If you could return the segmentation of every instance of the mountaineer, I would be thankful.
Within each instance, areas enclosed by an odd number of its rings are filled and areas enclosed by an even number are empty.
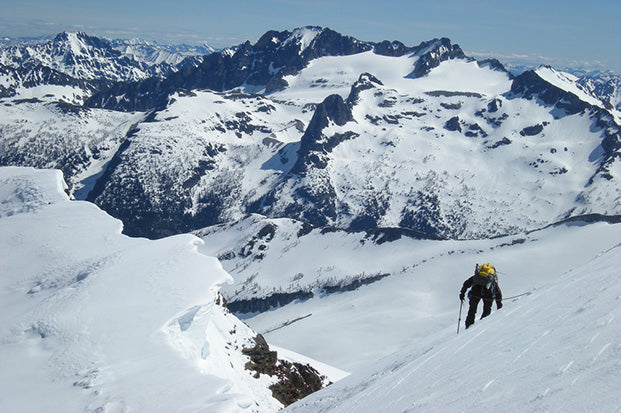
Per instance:
[[[475,268],[475,273],[463,283],[459,297],[463,305],[463,303],[466,291],[470,288],[468,295],[469,299],[469,307],[468,314],[465,321],[465,327],[467,328],[474,323],[478,305],[480,300],[483,299],[483,311],[481,319],[491,314],[492,304],[494,300],[498,309],[502,308],[502,293],[499,286],[495,268],[492,264],[484,264],[480,266],[477,264]]]

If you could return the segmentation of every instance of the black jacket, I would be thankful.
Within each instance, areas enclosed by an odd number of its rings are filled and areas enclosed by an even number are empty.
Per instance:
[[[478,284],[474,284],[474,276],[472,276],[463,283],[461,290],[462,297],[470,287],[471,289],[471,296],[482,299],[487,300],[495,300],[498,307],[502,306],[502,293],[500,287],[495,279],[490,289],[488,289]]]

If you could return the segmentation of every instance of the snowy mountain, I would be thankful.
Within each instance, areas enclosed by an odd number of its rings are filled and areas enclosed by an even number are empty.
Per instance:
[[[39,99],[52,95],[57,99],[62,96],[48,91],[36,94],[35,90],[49,86],[80,88],[79,98],[70,99],[62,95],[63,100],[75,104],[82,105],[86,99],[96,92],[109,87],[116,82],[133,81],[154,77],[162,78],[187,65],[198,64],[203,56],[214,51],[208,45],[196,47],[180,45],[170,46],[136,39],[130,40],[112,40],[96,37],[80,32],[62,32],[52,39],[4,42],[0,47],[0,72],[3,76],[0,80],[0,97],[30,98],[33,94]]]
[[[34,102],[58,100],[75,105],[82,105],[88,96],[89,96],[101,87],[102,81],[86,81],[73,78],[63,73],[45,66],[39,65],[29,68],[16,68],[0,64],[0,97],[15,99],[19,102],[30,101]]]
[[[205,56],[217,51],[206,43],[200,46],[184,45],[167,45],[152,41],[148,41],[140,39],[116,39],[114,40],[109,40],[113,49],[120,51],[123,55],[134,58],[136,60],[152,65],[159,65],[163,63],[176,67],[180,65],[185,59]]]
[[[621,108],[621,76],[612,72],[597,72],[583,75],[579,77],[578,82],[581,85],[592,94],[598,97],[603,101],[608,104],[608,107],[613,108],[620,112]]]
[[[0,63],[7,66],[25,68],[43,66],[53,69],[77,79],[90,80],[102,80],[117,81],[136,80],[154,76],[164,76],[170,72],[170,67],[159,63],[150,65],[136,58],[128,53],[123,53],[118,50],[119,44],[80,32],[64,32],[57,35],[53,40],[34,45],[18,46],[12,46],[0,49]]]
[[[157,241],[129,238],[120,234],[123,225],[88,202],[70,201],[60,172],[8,167],[0,169],[0,235],[2,276],[0,280],[0,351],[2,394],[0,405],[1,411],[219,411],[274,411],[326,385],[329,377],[334,381],[344,374],[319,363],[314,363],[323,373],[296,358],[295,353],[283,351],[289,359],[279,358],[264,339],[228,311],[218,288],[231,280],[216,259],[196,253],[201,241],[192,235],[181,235]]]
[[[89,179],[94,180],[102,171],[112,156],[116,153],[126,137],[145,116],[141,113],[137,114],[103,111],[51,100],[47,102],[33,98],[28,100],[20,99],[6,100],[2,108],[2,120],[0,124],[0,157],[3,165],[31,165],[39,168],[60,169],[68,182],[73,186],[82,181],[90,189]],[[53,93],[63,92],[66,97],[73,89],[46,85],[46,89]]]
[[[298,74],[284,78],[289,87],[266,95],[205,91],[177,93],[131,136],[88,198],[124,221],[129,234],[160,236],[239,219],[249,212],[303,220],[317,226],[333,226],[355,230],[395,226],[442,238],[468,238],[507,234],[537,228],[572,215],[590,213],[619,214],[618,158],[619,148],[618,114],[609,112],[593,96],[572,89],[574,83],[562,81],[552,69],[529,72],[513,80],[504,72],[461,59],[445,61],[423,78],[409,78],[418,56],[391,57],[367,52],[344,57],[322,57]]]
[[[52,167],[75,172],[66,178],[73,189],[124,222],[126,234],[156,238],[237,220],[250,213],[301,220],[315,226],[332,226],[353,231],[395,226],[436,238],[483,238],[539,228],[571,216],[595,213],[619,215],[619,113],[575,77],[546,66],[513,77],[496,61],[476,62],[447,39],[435,39],[410,48],[399,42],[364,43],[325,28],[309,27],[283,32],[268,32],[256,42],[214,53],[164,78],[153,77],[135,82],[119,82],[92,95],[84,106],[71,107],[62,123],[93,118],[94,130],[121,121],[104,140],[83,150],[85,138],[62,137],[69,143],[42,150],[56,155],[52,159],[21,155],[41,151],[41,143],[21,138],[34,135],[32,125],[43,125],[37,112],[49,113],[55,102],[5,99],[4,134],[1,164]],[[20,115],[30,120],[20,124]]]
[[[197,66],[193,66],[175,73],[153,87],[152,78],[132,83],[120,83],[109,89],[95,95],[87,102],[87,106],[127,111],[143,111],[161,107],[166,104],[170,96],[182,90],[208,89],[221,92],[240,87],[247,93],[262,92],[266,94],[287,88],[288,84],[284,77],[295,74],[307,66],[310,61],[326,56],[347,56],[369,51],[388,56],[401,56],[405,54],[414,54],[420,58],[412,69],[411,76],[420,77],[443,60],[465,56],[457,45],[451,45],[449,39],[439,39],[422,43],[416,47],[407,47],[399,42],[389,42],[373,43],[360,41],[349,36],[345,36],[331,30],[314,27],[307,27],[288,32],[268,31],[253,45],[248,41],[236,48],[210,54]]]

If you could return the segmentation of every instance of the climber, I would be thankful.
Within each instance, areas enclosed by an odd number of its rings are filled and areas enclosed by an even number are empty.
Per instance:
[[[466,329],[474,323],[476,313],[479,301],[483,299],[483,311],[481,319],[487,316],[491,313],[492,305],[493,301],[496,301],[497,310],[502,308],[502,293],[499,286],[495,268],[490,264],[484,264],[480,266],[477,264],[475,268],[475,273],[463,283],[459,297],[463,303],[466,291],[470,288],[469,296],[469,307],[468,314],[465,321],[465,325]]]

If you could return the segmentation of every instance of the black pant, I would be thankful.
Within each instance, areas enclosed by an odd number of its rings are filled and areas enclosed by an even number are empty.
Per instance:
[[[474,323],[478,305],[481,297],[472,294],[469,299],[469,307],[468,314],[466,318],[465,323],[466,328],[467,328]],[[494,299],[493,297],[487,298],[486,296],[483,300],[483,312],[481,316],[481,319],[489,315],[491,312]]]

